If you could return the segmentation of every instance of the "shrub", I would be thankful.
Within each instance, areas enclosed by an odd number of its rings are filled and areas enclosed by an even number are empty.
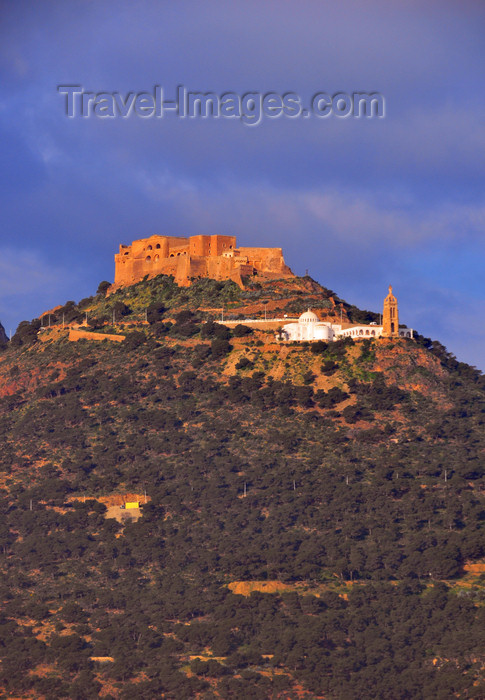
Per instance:
[[[111,287],[111,283],[105,280],[101,282],[100,282],[97,289],[97,294],[104,296],[106,296],[107,290]]]
[[[322,373],[326,375],[326,376],[330,376],[336,372],[338,368],[338,363],[332,360],[326,360],[323,364],[321,368]]]
[[[218,338],[228,340],[231,336],[229,329],[225,326],[211,320],[206,323],[202,325],[201,332],[201,338]]]
[[[167,310],[165,305],[160,302],[152,302],[147,309],[147,319],[148,323],[153,324],[161,320]]]
[[[145,334],[141,331],[133,331],[135,332],[128,333],[123,344],[128,350],[134,349],[146,342],[146,338]]]
[[[243,337],[252,333],[253,333],[253,329],[243,324],[237,324],[233,330],[233,336],[236,337]]]
[[[161,322],[159,321],[153,325],[152,330],[154,337],[159,338],[165,336],[169,333],[172,328],[174,324]]]
[[[194,349],[192,361],[193,366],[197,367],[201,366],[210,355],[211,353],[211,349],[209,345],[199,344]]]
[[[199,317],[190,310],[184,310],[175,315],[176,322],[172,327],[170,333],[176,337],[187,338],[192,337],[198,333],[200,329],[199,321]]]
[[[348,406],[342,411],[342,415],[346,421],[346,422],[351,424],[356,422],[359,420],[363,420],[370,421],[374,420],[374,416],[367,408],[360,406]]]
[[[313,383],[316,377],[316,375],[310,371],[307,372],[303,374],[303,378],[304,384],[308,385]]]
[[[14,336],[13,337],[11,342],[13,347],[16,347],[24,345],[31,345],[37,341],[37,334],[41,326],[41,321],[38,319],[33,319],[30,323],[27,321],[22,321],[19,325]]]
[[[254,364],[249,359],[245,357],[241,357],[241,358],[236,365],[235,368],[239,370],[240,369],[250,369],[254,367]]]
[[[218,677],[230,674],[231,670],[214,659],[204,661],[200,659],[195,659],[190,663],[191,671],[197,675],[200,675],[212,677]]]
[[[132,311],[124,302],[120,301],[116,301],[112,308],[112,312],[113,311],[115,315],[115,319],[121,316],[119,315],[124,316],[128,315],[132,313]]]
[[[77,623],[86,622],[88,616],[81,606],[75,602],[68,602],[62,609],[60,612],[60,616],[64,622],[71,623]]]
[[[322,354],[326,352],[328,348],[328,343],[320,340],[311,344],[311,352],[315,354]]]
[[[211,343],[211,352],[214,357],[222,357],[226,355],[231,352],[232,348],[231,344],[227,340],[219,338],[214,338]]]
[[[322,390],[318,390],[316,394],[316,398],[318,405],[322,408],[332,408],[339,403],[340,403],[349,397],[349,394],[343,391],[337,387],[332,387],[327,394]]]

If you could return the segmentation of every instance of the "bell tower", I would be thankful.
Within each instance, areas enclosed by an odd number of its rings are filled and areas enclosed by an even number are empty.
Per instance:
[[[382,336],[384,337],[399,338],[399,329],[398,306],[396,297],[392,294],[392,286],[389,286],[389,294],[384,298],[383,313],[383,327]]]

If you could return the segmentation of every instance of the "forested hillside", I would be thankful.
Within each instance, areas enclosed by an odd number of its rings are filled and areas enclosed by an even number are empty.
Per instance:
[[[164,276],[106,296],[106,285],[92,298],[63,305],[46,318],[23,324],[0,354],[0,431],[2,468],[0,542],[2,614],[1,698],[137,698],[324,698],[339,700],[485,698],[483,641],[485,572],[483,484],[485,439],[485,378],[429,339],[299,344],[278,344],[274,332],[254,331],[242,324],[231,330],[215,322],[221,308],[237,317],[250,307],[253,312],[299,313],[309,307],[360,322],[374,320],[376,314],[353,307],[308,278],[238,289],[235,284],[204,280],[185,290],[178,287]],[[83,341],[69,342],[67,324],[87,322],[91,329],[127,335],[122,343]],[[140,494],[141,518],[121,509],[115,519],[102,500],[117,494]]]

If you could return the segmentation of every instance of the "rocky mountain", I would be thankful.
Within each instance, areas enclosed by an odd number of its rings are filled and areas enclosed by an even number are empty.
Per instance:
[[[483,644],[485,380],[481,372],[453,358],[440,343],[426,338],[284,345],[276,341],[274,330],[255,330],[239,323],[230,329],[216,321],[223,317],[299,314],[309,306],[322,316],[370,323],[378,315],[350,305],[308,277],[254,284],[243,290],[231,282],[202,281],[181,289],[168,277],[160,276],[106,296],[107,287],[79,304],[70,301],[52,313],[49,327],[42,321],[24,322],[0,356],[0,422],[3,520],[0,525],[4,646],[0,677],[5,698],[258,698],[413,699],[483,697]],[[69,341],[69,325],[93,330],[100,338]],[[123,334],[123,343],[102,338]]]

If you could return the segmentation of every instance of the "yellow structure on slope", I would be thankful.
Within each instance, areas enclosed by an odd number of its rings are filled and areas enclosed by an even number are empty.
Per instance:
[[[138,509],[139,507],[139,502],[137,501],[135,502],[126,502],[125,504],[125,508],[128,509]]]
[[[399,329],[398,306],[396,297],[392,294],[392,287],[390,284],[389,289],[389,294],[384,298],[382,327],[382,337],[399,338]]]

